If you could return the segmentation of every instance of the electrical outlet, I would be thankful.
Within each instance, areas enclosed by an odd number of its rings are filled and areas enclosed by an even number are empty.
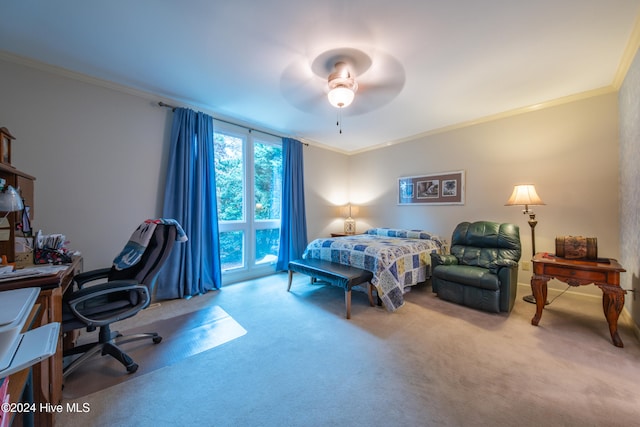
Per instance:
[[[530,271],[531,267],[531,263],[527,261],[523,261],[522,264],[522,270],[525,271]]]

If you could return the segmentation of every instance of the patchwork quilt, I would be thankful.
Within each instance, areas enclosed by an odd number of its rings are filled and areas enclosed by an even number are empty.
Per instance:
[[[395,311],[404,304],[404,294],[408,287],[424,281],[430,277],[430,253],[444,253],[446,249],[446,241],[426,231],[383,228],[369,229],[365,234],[354,235],[341,237],[317,239],[308,244],[302,258],[320,259],[364,269],[373,272],[373,278],[371,283],[375,286],[382,301],[389,311]]]

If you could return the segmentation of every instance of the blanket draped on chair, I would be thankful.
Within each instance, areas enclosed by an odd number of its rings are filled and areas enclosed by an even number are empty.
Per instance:
[[[177,221],[172,219],[159,218],[161,219],[150,219],[146,220],[138,226],[121,252],[114,260],[113,267],[117,270],[122,270],[131,267],[139,262],[156,228],[157,224],[164,224],[176,226],[177,235],[176,240],[180,242],[184,242],[188,240],[187,235]]]

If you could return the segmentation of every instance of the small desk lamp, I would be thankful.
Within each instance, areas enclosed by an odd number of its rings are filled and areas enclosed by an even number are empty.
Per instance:
[[[10,223],[7,217],[11,212],[20,211],[24,208],[24,205],[21,197],[16,190],[16,189],[9,185],[6,185],[6,180],[0,178],[0,212],[6,212],[4,216],[0,218],[0,227],[10,227]],[[2,264],[7,264],[6,255],[2,254],[1,258],[2,260]],[[9,238],[5,239],[9,241]]]
[[[24,206],[22,198],[14,187],[7,185],[5,179],[0,179],[0,212],[6,212],[4,219],[9,215],[9,213],[22,210]]]
[[[523,205],[525,208],[522,214],[528,214],[530,219],[528,220],[531,230],[532,251],[532,255],[535,255],[536,251],[535,246],[535,233],[534,229],[537,224],[537,220],[535,218],[535,213],[528,207],[531,205],[546,205],[540,198],[537,193],[534,185],[527,184],[525,185],[517,185],[515,186],[512,194],[504,206]],[[524,301],[535,304],[536,303],[534,295],[528,295],[522,298]]]

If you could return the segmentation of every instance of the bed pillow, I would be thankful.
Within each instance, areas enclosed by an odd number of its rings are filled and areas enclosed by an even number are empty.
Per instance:
[[[444,240],[430,232],[423,230],[392,229],[390,228],[375,228],[367,230],[366,234],[370,234],[374,235],[390,237],[409,238],[422,239],[433,240],[437,242],[442,246],[445,242]]]

